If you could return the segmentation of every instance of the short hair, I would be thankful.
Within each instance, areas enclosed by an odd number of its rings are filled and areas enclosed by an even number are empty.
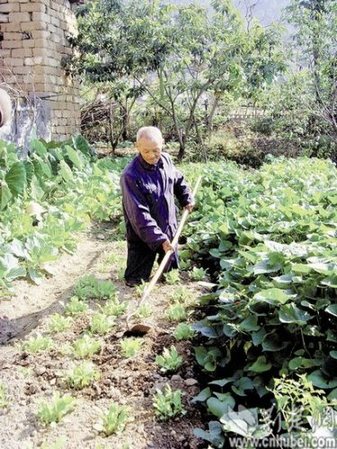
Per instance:
[[[152,140],[159,138],[163,140],[162,134],[159,128],[152,126],[146,126],[140,128],[137,133],[136,140],[137,142],[142,139],[145,138]]]
[[[4,126],[6,123],[10,121],[11,117],[12,109],[11,100],[9,95],[4,89],[0,89],[0,127]]]

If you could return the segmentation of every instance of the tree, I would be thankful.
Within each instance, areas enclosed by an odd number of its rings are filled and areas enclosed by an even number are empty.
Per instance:
[[[298,57],[298,63],[301,69],[308,69],[311,76],[310,82],[308,86],[314,100],[314,106],[312,112],[316,122],[323,123],[330,134],[336,138],[337,134],[337,22],[337,4],[335,0],[292,0],[291,4],[287,9],[288,18],[289,22],[295,26],[295,33],[294,37],[298,52],[301,56]]]
[[[192,137],[202,145],[205,125],[209,132],[212,127],[212,119],[221,95],[239,95],[244,88],[249,89],[255,74],[255,87],[270,81],[279,69],[279,62],[274,63],[274,54],[273,48],[276,44],[275,37],[256,26],[247,31],[243,19],[230,0],[213,0],[213,12],[208,14],[206,10],[193,4],[182,7],[161,4],[157,1],[133,0],[124,4],[117,0],[97,0],[85,6],[79,20],[80,32],[78,42],[81,55],[77,62],[78,69],[95,82],[111,82],[123,78],[146,94],[146,98],[170,119],[179,145],[179,158],[183,158],[187,142]],[[201,111],[206,99],[211,105],[206,120]],[[261,73],[257,79],[257,69]]]

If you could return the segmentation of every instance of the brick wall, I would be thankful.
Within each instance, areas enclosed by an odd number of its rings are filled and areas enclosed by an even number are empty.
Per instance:
[[[62,60],[72,53],[67,37],[76,34],[76,20],[68,0],[0,0],[0,82],[7,84],[21,109],[23,104],[34,107],[38,104],[42,106],[44,111],[43,118],[48,121],[43,128],[48,130],[49,137],[55,139],[63,139],[79,131],[80,118],[78,88],[77,81],[73,79],[71,75],[67,75],[62,66]]]

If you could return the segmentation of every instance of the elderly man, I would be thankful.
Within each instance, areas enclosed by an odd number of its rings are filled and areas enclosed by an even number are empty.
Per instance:
[[[4,126],[5,125],[10,121],[12,109],[10,96],[8,94],[4,89],[0,89],[0,127]]]
[[[173,196],[176,196],[181,206],[191,211],[193,207],[193,201],[192,194],[184,179],[183,175],[176,169],[167,153],[162,152],[163,140],[160,130],[155,127],[144,127],[138,130],[136,144],[139,154],[130,162],[121,175],[121,183],[128,250],[127,265],[124,277],[127,285],[131,287],[139,284],[143,281],[148,281],[157,253],[159,263],[167,251],[173,249],[170,243],[177,228],[176,209]],[[179,267],[176,250],[164,271]]]

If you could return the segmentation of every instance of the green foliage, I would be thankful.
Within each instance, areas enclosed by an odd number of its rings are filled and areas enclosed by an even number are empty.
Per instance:
[[[114,325],[114,321],[113,317],[109,316],[106,315],[102,313],[99,313],[92,316],[90,324],[90,331],[94,334],[104,335],[110,331]]]
[[[309,419],[311,418],[317,423],[322,422],[322,418],[329,408],[337,406],[337,399],[330,400],[325,395],[324,390],[318,390],[314,388],[312,382],[309,381],[306,375],[300,375],[297,380],[284,378],[275,379],[273,391],[276,400],[278,411],[281,412],[284,419],[283,423],[285,430],[290,431],[294,423],[294,413],[296,413],[297,430],[305,431]]]
[[[51,315],[48,323],[49,331],[53,333],[62,332],[69,329],[74,321],[72,319],[68,317],[64,317],[64,316],[57,313],[52,315]]]
[[[186,306],[183,305],[178,303],[179,304],[174,304],[169,307],[166,313],[167,318],[171,321],[177,322],[186,320],[187,318],[187,313]]]
[[[137,311],[135,314],[136,317],[143,318],[147,318],[151,316],[153,312],[153,311],[151,306],[147,304],[142,304],[137,310]]]
[[[337,337],[335,330],[337,312],[335,294],[337,283],[335,278],[336,210],[335,205],[336,169],[332,162],[305,158],[292,160],[270,158],[259,170],[246,172],[232,164],[209,164],[203,171],[203,185],[198,198],[198,207],[194,214],[195,221],[184,231],[188,234],[187,248],[195,253],[194,257],[210,266],[217,286],[213,291],[201,297],[200,301],[204,315],[193,327],[199,334],[201,343],[195,349],[196,359],[204,371],[205,379],[209,371],[209,396],[203,399],[208,409],[218,418],[219,411],[224,409],[230,394],[231,407],[250,407],[250,399],[253,395],[261,414],[252,413],[262,419],[262,411],[273,407],[276,393],[266,389],[278,378],[294,379],[298,374],[305,374],[314,387],[325,391],[326,396],[337,387],[336,371]],[[220,390],[226,397],[219,399]],[[258,431],[258,421],[254,430]]]
[[[72,296],[69,301],[65,309],[65,313],[67,314],[74,315],[82,313],[88,310],[88,305],[75,296]]]
[[[200,281],[204,280],[207,274],[207,270],[205,270],[202,268],[193,267],[193,268],[190,272],[190,276],[192,280],[196,281]]]
[[[173,292],[170,296],[170,300],[175,303],[180,303],[185,304],[190,302],[193,298],[191,291],[186,287],[184,286],[178,286]]]
[[[22,344],[22,349],[27,352],[30,353],[36,353],[49,350],[53,347],[53,342],[51,338],[49,337],[38,334],[39,335],[33,336],[31,337]]]
[[[174,338],[179,341],[182,340],[188,340],[193,338],[196,334],[196,333],[189,324],[185,323],[179,323],[173,333]]]
[[[104,220],[121,216],[121,207],[119,197],[119,173],[126,161],[111,162],[94,161],[83,138],[78,137],[69,142],[59,143],[34,140],[31,143],[31,154],[23,161],[19,160],[16,147],[0,140],[0,206],[2,210],[0,224],[0,292],[5,293],[10,287],[13,280],[22,277],[27,277],[35,283],[40,283],[45,274],[52,274],[48,263],[56,259],[61,251],[72,253],[76,246],[77,233],[89,225],[90,218]]]
[[[165,274],[165,280],[167,284],[171,285],[175,285],[180,283],[180,277],[179,270],[177,269],[173,269],[166,273]]]
[[[97,299],[112,299],[116,297],[117,293],[117,289],[115,285],[111,281],[107,281],[98,279],[93,275],[85,275],[77,282],[74,288],[74,295],[78,297],[80,300]]]
[[[202,146],[204,136],[210,131],[215,110],[220,97],[225,94],[234,98],[241,94],[252,101],[283,69],[283,55],[280,49],[280,32],[275,26],[264,28],[255,21],[247,30],[239,12],[230,1],[213,1],[211,14],[197,4],[182,6],[135,0],[130,2],[116,2],[112,5],[99,2],[92,2],[81,9],[79,17],[79,36],[76,43],[82,52],[80,58],[73,58],[70,65],[86,75],[90,82],[102,85],[107,92],[113,92],[116,108],[123,108],[124,124],[128,121],[130,109],[139,96],[146,94],[146,112],[139,106],[143,125],[145,113],[149,123],[155,121],[179,142],[179,157],[183,157],[187,142],[193,141]],[[212,103],[208,113],[202,101],[206,96]],[[112,126],[110,113],[110,135],[121,125]],[[127,134],[127,126],[122,126],[122,133]],[[142,46],[137,45],[141,36]],[[109,117],[108,108],[105,115]]]
[[[116,403],[112,403],[107,413],[103,417],[102,430],[107,437],[113,434],[119,433],[123,431],[129,418],[129,415],[127,407],[120,405]]]
[[[84,336],[74,341],[72,345],[72,351],[75,357],[78,358],[89,358],[101,350],[101,342],[93,338],[88,335],[84,335]]]
[[[163,352],[161,355],[157,355],[155,360],[156,364],[160,366],[161,367],[161,371],[165,373],[168,372],[174,372],[183,364],[183,360],[182,356],[180,356],[177,350],[174,346],[170,346],[172,347],[170,349],[166,348],[164,348]]]
[[[156,416],[161,420],[168,420],[177,416],[185,414],[186,412],[183,407],[181,398],[182,394],[181,390],[172,390],[169,384],[167,384],[162,391],[158,390],[157,391],[153,398],[153,404],[155,411]]]
[[[123,315],[127,308],[127,303],[125,302],[121,302],[116,299],[112,300],[108,300],[107,302],[102,309],[102,313],[108,316],[113,316],[117,317]]]
[[[123,357],[128,358],[134,357],[140,350],[143,343],[143,340],[140,338],[129,337],[131,338],[125,338],[120,341],[120,345]]]
[[[48,425],[52,423],[57,423],[67,414],[74,410],[75,403],[75,399],[68,395],[60,396],[60,393],[55,393],[53,397],[51,402],[45,402],[41,403],[38,409],[37,415],[39,419],[44,425]]]
[[[70,386],[76,389],[81,389],[88,386],[100,377],[99,373],[94,364],[90,362],[85,361],[74,367],[72,371],[68,375],[67,380]]]
[[[62,449],[66,446],[65,445],[67,442],[66,438],[62,437],[60,437],[54,442],[53,443],[45,442],[41,445],[41,449]]]

